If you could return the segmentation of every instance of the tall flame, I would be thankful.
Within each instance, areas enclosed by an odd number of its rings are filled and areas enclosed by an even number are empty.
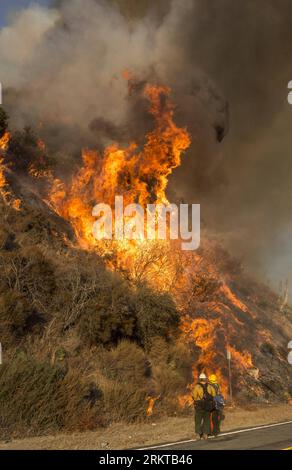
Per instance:
[[[168,179],[173,170],[180,165],[182,152],[190,146],[190,136],[186,130],[178,127],[174,121],[174,106],[170,99],[170,89],[164,86],[146,85],[144,89],[144,95],[150,104],[149,112],[154,118],[155,127],[146,137],[144,147],[139,151],[137,144],[132,143],[126,148],[121,148],[117,143],[107,147],[102,155],[95,151],[87,150],[83,151],[83,165],[68,186],[59,180],[54,181],[50,197],[50,202],[61,216],[70,221],[76,232],[77,237],[83,245],[94,246],[95,242],[92,233],[92,229],[94,221],[91,212],[95,204],[104,203],[114,206],[115,195],[123,195],[125,204],[138,203],[143,207],[151,203],[167,203],[166,191]]]

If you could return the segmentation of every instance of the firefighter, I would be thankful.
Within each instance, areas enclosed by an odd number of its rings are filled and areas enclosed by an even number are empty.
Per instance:
[[[211,412],[211,418],[212,430],[211,434],[215,437],[217,437],[220,432],[220,425],[224,418],[223,410],[225,405],[224,399],[221,393],[219,384],[217,378],[215,374],[211,374],[209,377],[209,384],[213,389],[215,393],[214,403],[215,403],[214,409]]]
[[[200,373],[199,380],[194,388],[193,395],[194,404],[195,408],[195,431],[197,439],[207,439],[211,432],[210,420],[211,416],[211,412],[214,408],[214,398],[216,393],[215,388],[208,383],[207,377],[204,373]]]

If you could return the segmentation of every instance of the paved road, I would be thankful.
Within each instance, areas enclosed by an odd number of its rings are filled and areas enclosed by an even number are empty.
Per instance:
[[[155,446],[155,449],[160,450],[278,450],[290,448],[292,449],[292,423],[286,423],[288,424],[274,425],[270,427],[261,427],[250,430],[243,430],[227,433],[216,439],[211,439],[207,441],[187,441],[159,446]]]

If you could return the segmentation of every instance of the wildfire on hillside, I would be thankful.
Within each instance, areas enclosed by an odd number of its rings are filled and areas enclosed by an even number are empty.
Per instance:
[[[192,297],[193,287],[197,283],[192,274],[200,271],[203,260],[197,253],[183,252],[179,249],[176,241],[123,241],[117,242],[101,241],[97,242],[92,233],[94,221],[92,210],[96,203],[105,203],[113,207],[116,195],[123,195],[125,204],[139,203],[144,208],[149,204],[168,204],[166,192],[169,176],[181,163],[182,154],[188,149],[192,140],[186,129],[178,127],[174,120],[175,107],[171,100],[171,90],[166,86],[146,84],[143,90],[143,97],[147,100],[149,111],[155,127],[145,136],[145,143],[141,149],[134,141],[125,148],[115,143],[107,147],[103,153],[90,149],[84,149],[82,156],[82,165],[69,182],[55,177],[50,170],[40,171],[34,166],[30,166],[29,173],[32,178],[46,180],[50,189],[44,198],[57,214],[68,221],[74,229],[79,245],[85,249],[95,250],[100,254],[114,253],[115,264],[108,255],[107,262],[110,268],[126,271],[134,281],[147,282],[159,289],[171,291],[182,314],[181,331],[185,341],[196,346],[199,352],[199,358],[193,369],[193,379],[195,383],[199,372],[216,373],[226,395],[228,389],[226,355],[226,350],[231,351],[233,357],[242,371],[254,368],[251,354],[243,348],[239,352],[235,347],[235,338],[239,336],[236,328],[242,328],[242,315],[251,316],[247,306],[236,295],[216,270],[212,263],[208,263],[202,272],[214,277],[218,285],[216,293],[218,302],[202,300],[200,310],[197,306],[197,296]],[[191,404],[191,389],[194,384],[190,384],[189,392],[179,397],[179,403],[183,406]],[[5,152],[9,143],[9,136],[7,132],[0,141],[0,149]],[[156,398],[149,397],[147,415],[151,416]],[[38,147],[45,155],[46,147],[45,142],[40,139]],[[1,184],[5,186],[5,178],[2,170],[1,175]],[[132,92],[130,83],[128,91]]]

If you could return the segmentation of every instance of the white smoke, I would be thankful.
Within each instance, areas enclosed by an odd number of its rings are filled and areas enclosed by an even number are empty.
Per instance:
[[[33,7],[15,13],[11,18],[10,26],[4,27],[0,31],[0,52],[1,74],[1,80],[4,86],[10,86],[21,87],[30,77],[30,72],[28,68],[30,61],[33,59],[37,49],[42,42],[47,32],[54,27],[59,17],[57,10],[45,9],[35,4]]]
[[[58,10],[33,5],[29,8],[18,12],[11,20],[11,24],[0,31],[0,48],[1,80],[5,89],[12,87],[17,100],[9,100],[9,111],[13,124],[19,127],[32,123],[49,119],[87,128],[91,121],[100,116],[118,126],[125,123],[128,110],[127,93],[127,83],[122,75],[123,71],[128,70],[142,79],[152,74],[164,81],[178,74],[184,60],[184,53],[178,42],[176,33],[183,25],[186,16],[192,7],[192,2],[188,0],[180,1],[173,1],[169,12],[161,23],[155,22],[150,16],[130,23],[121,13],[119,9],[105,1],[83,0],[63,1]]]

